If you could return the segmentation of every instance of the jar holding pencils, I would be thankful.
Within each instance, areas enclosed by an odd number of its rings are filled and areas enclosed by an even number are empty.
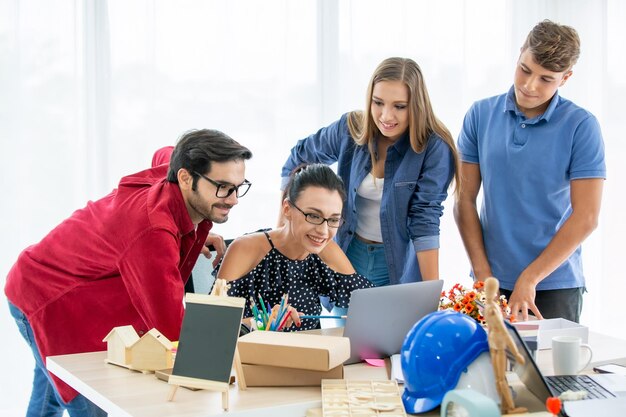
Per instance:
[[[269,331],[282,331],[294,324],[299,327],[300,321],[298,313],[288,302],[288,294],[283,294],[280,303],[272,307],[269,302],[264,301],[262,295],[258,293],[258,303],[250,296],[250,305],[253,316],[251,321],[252,325],[252,330]]]

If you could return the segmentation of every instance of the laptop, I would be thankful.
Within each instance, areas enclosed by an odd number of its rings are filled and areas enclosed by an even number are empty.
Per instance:
[[[419,282],[386,286],[355,290],[352,293],[343,335],[350,339],[351,355],[346,364],[356,363],[365,359],[385,358],[399,353],[406,335],[416,322],[426,315],[437,310],[443,286],[443,280],[432,280]]]
[[[617,403],[625,404],[622,398],[626,398],[626,376],[613,374],[585,375],[561,375],[544,377],[516,328],[506,321],[506,326],[520,353],[526,359],[524,364],[514,362],[514,370],[526,388],[544,403],[548,397],[557,396],[561,393],[570,389],[574,391],[583,389],[590,394],[584,400],[594,400],[593,404],[604,404],[608,406]],[[579,407],[580,401],[565,401],[563,406],[565,414],[571,416],[578,415],[575,410]],[[601,413],[604,408],[597,408]]]

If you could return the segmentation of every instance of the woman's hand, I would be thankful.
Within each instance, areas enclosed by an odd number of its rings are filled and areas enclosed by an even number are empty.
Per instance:
[[[301,325],[300,314],[295,308],[290,305],[288,305],[286,310],[282,317],[280,317],[280,321],[275,326],[274,330],[276,331],[280,329],[290,328],[289,327],[294,324],[298,327],[302,326]],[[271,309],[270,318],[269,322],[272,323],[276,321],[280,309],[280,305],[278,304]],[[280,325],[284,320],[284,323],[281,327]]]

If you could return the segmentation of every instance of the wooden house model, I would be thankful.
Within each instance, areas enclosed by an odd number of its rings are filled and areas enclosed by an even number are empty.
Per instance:
[[[128,325],[113,328],[103,340],[107,345],[107,357],[106,362],[117,365],[126,367],[130,369],[142,371],[152,371],[170,368],[173,366],[172,352],[173,345],[169,340],[156,329],[152,329],[140,338],[132,326]]]
[[[132,353],[131,347],[140,339],[137,333],[131,325],[114,327],[103,340],[103,342],[107,342],[107,362],[118,365],[127,367],[131,363]]]
[[[154,371],[173,367],[172,352],[173,344],[155,328],[145,334],[131,346],[132,353],[130,367],[132,369]]]

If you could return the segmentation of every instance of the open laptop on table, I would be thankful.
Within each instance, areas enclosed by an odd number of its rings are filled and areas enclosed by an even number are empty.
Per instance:
[[[612,407],[617,404],[621,404],[622,411],[626,401],[626,376],[611,374],[585,375],[573,375],[543,376],[522,338],[515,327],[509,323],[505,323],[520,353],[526,359],[524,364],[515,363],[514,370],[528,390],[532,392],[538,399],[544,403],[548,397],[557,396],[561,393],[568,390],[586,390],[589,394],[585,400],[591,400],[599,413],[612,410],[604,407]],[[585,415],[583,414],[575,414],[579,401],[564,401],[564,410],[567,415]]]
[[[400,352],[405,336],[417,321],[427,314],[437,310],[443,285],[443,280],[427,281],[356,290],[352,292],[343,336],[350,338],[351,352],[351,358],[344,363],[349,364],[361,361],[365,359],[384,358]]]

